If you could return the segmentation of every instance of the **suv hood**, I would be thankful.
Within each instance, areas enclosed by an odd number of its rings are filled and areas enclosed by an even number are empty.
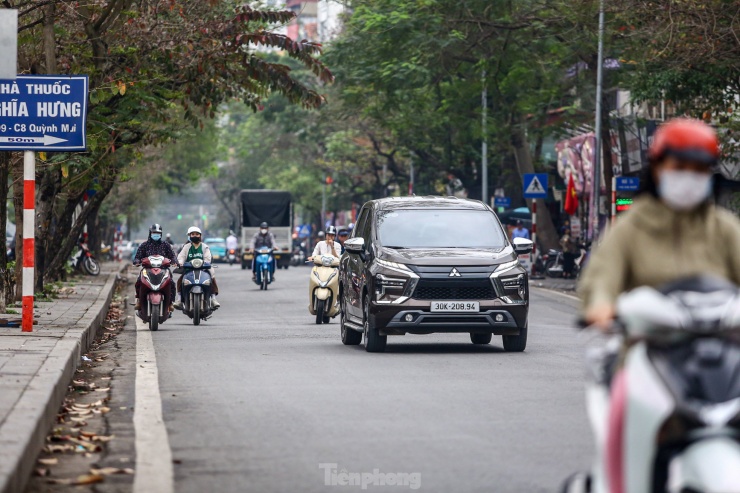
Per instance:
[[[402,249],[382,248],[380,258],[384,260],[400,263],[423,266],[456,265],[461,266],[492,265],[516,259],[512,246],[508,246],[503,248],[495,249],[461,248],[435,249]]]

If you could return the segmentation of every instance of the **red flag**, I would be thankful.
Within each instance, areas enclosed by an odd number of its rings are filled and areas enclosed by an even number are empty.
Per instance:
[[[579,203],[572,174],[571,173],[569,180],[566,193],[566,197],[564,207],[565,212],[569,214],[569,215],[573,215],[577,212]]]

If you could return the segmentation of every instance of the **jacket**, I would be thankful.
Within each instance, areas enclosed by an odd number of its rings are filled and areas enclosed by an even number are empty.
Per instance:
[[[156,241],[149,239],[139,245],[135,256],[134,263],[140,262],[142,260],[147,257],[155,255],[160,255],[168,259],[173,263],[177,261],[175,253],[170,244],[165,241]]]
[[[693,211],[683,212],[675,211],[653,196],[640,196],[634,203],[631,209],[618,219],[599,245],[594,250],[585,270],[578,290],[586,310],[597,304],[613,304],[621,293],[643,286],[657,287],[666,283],[699,274],[719,276],[740,285],[740,220],[732,213],[708,203]]]
[[[186,262],[189,250],[192,245],[191,242],[186,242],[179,254],[177,258],[180,265],[182,265]],[[210,249],[207,244],[201,242],[202,249],[203,255],[203,261],[208,264],[212,263],[212,255]]]
[[[272,233],[268,231],[267,235],[263,235],[259,232],[254,235],[251,241],[250,248],[251,250],[255,250],[259,248],[264,246],[273,248],[277,248],[276,247],[275,239]]]

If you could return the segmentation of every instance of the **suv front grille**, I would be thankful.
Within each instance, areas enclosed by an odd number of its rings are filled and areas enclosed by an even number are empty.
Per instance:
[[[422,278],[419,282],[413,297],[420,300],[491,300],[497,298],[495,291],[489,279],[477,281],[426,281]]]

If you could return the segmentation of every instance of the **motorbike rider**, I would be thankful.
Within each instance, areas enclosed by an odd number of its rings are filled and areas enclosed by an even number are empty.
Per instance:
[[[171,234],[169,233],[167,233],[165,239],[166,243],[167,243],[174,248],[174,242],[171,238]]]
[[[133,261],[134,265],[139,266],[144,258],[156,255],[160,255],[170,260],[175,267],[178,263],[178,259],[169,243],[162,241],[162,228],[160,224],[153,224],[149,229],[148,239],[139,246]],[[136,298],[135,309],[140,311],[141,307],[140,301],[142,297],[140,295],[141,283],[138,276],[135,284]],[[172,302],[175,298],[175,289],[173,285],[171,291],[169,311],[175,311]]]
[[[226,245],[227,253],[231,250],[235,250],[235,252],[238,248],[238,239],[235,234],[233,230],[229,230],[229,235],[226,239]]]
[[[208,245],[202,242],[202,234],[201,229],[195,226],[191,226],[187,231],[189,242],[184,245],[178,256],[178,261],[180,265],[190,262],[194,259],[202,259],[205,264],[211,264],[212,260],[212,255]],[[210,271],[212,292],[211,301],[212,308],[216,309],[221,306],[216,297],[219,293],[217,284],[214,273]],[[177,297],[174,307],[178,309],[182,309],[182,285],[184,273],[179,278],[177,282]]]
[[[649,167],[643,181],[643,189],[629,211],[617,220],[594,251],[583,274],[579,289],[586,322],[606,330],[615,316],[615,301],[620,294],[641,286],[656,287],[675,280],[701,274],[715,275],[740,285],[740,220],[728,211],[716,207],[711,201],[713,189],[712,173],[720,155],[718,138],[714,129],[702,121],[679,117],[666,123],[657,130],[648,152]]]
[[[277,249],[275,238],[269,230],[269,226],[267,222],[262,222],[260,225],[260,230],[253,237],[250,244],[250,253],[255,254],[256,250],[263,247],[267,247],[274,250]],[[252,264],[253,280],[256,280],[256,262],[253,260]],[[273,263],[272,268],[273,272],[276,270],[274,265],[275,261],[273,257]],[[276,279],[273,273],[272,280]]]
[[[318,243],[315,247],[312,256],[307,260],[312,261],[317,256],[332,255],[338,258],[341,258],[341,246],[339,242],[335,241],[337,231],[334,226],[329,226],[325,233],[325,240]]]
[[[350,234],[350,231],[346,229],[340,229],[338,232],[337,238],[340,244],[341,249],[341,253],[342,255],[345,251],[345,247],[344,245]]]

